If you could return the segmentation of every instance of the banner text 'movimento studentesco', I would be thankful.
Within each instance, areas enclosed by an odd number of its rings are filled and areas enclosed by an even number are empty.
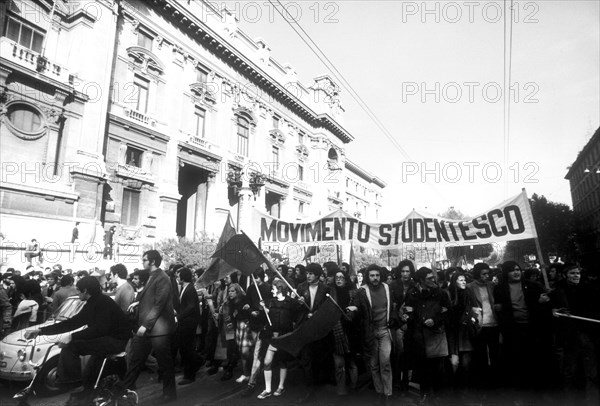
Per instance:
[[[357,219],[349,217],[328,217],[309,223],[291,223],[275,219],[261,218],[261,238],[267,242],[293,242],[297,243],[357,240],[362,243],[375,243],[381,246],[387,246],[410,243],[429,242],[433,243],[471,241],[479,240],[483,243],[489,237],[508,237],[524,233],[525,227],[520,207],[511,204],[501,209],[497,208],[477,217],[467,221],[451,221],[435,218],[413,218],[394,223],[374,224],[365,223]]]

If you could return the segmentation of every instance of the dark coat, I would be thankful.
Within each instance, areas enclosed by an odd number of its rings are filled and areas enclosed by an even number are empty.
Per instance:
[[[279,333],[282,335],[292,331],[294,327],[294,321],[297,317],[298,314],[304,306],[297,300],[287,297],[282,301],[280,301],[276,298],[272,297],[268,303],[269,311],[269,315],[272,325],[267,327],[270,331]]]
[[[267,322],[262,306],[260,304],[260,296],[261,296],[267,305],[272,296],[271,289],[269,285],[265,283],[261,283],[258,287],[261,295],[258,294],[255,284],[248,288],[247,293],[248,303],[250,307],[250,313],[254,312],[258,312],[258,316],[250,316],[249,321],[251,330],[256,332],[261,330]]]
[[[408,321],[409,327],[409,337],[413,351],[413,355],[418,359],[444,357],[448,355],[448,345],[445,327],[451,306],[448,294],[439,288],[428,290],[421,290],[417,286],[406,293],[405,306],[413,307],[413,311]],[[432,327],[428,327],[423,323],[428,319],[432,319],[434,323]],[[444,307],[448,311],[443,311]]]
[[[189,283],[186,287],[181,296],[179,303],[179,310],[177,318],[179,326],[187,328],[195,328],[200,321],[200,306],[198,296],[193,284]]]
[[[313,306],[310,312],[314,313],[325,300],[328,300],[326,294],[331,294],[331,288],[324,284],[319,282],[317,286],[317,289]],[[311,305],[309,286],[308,282],[304,282],[297,286],[297,291],[300,296],[304,298],[305,303],[309,306]],[[308,318],[308,314],[309,312],[305,305],[304,307],[305,311],[301,313],[298,323],[301,323]]]
[[[547,319],[547,315],[550,311],[550,304],[540,304],[538,301],[542,293],[544,293],[544,288],[539,284],[522,278],[521,283],[523,291],[525,303],[527,307],[529,316],[529,325],[542,327],[543,321]],[[501,329],[509,328],[514,324],[512,303],[510,293],[509,282],[504,282],[494,288],[494,296],[495,304],[501,306],[497,313]]]
[[[451,300],[451,307],[447,327],[447,335],[450,354],[458,355],[462,352],[472,351],[474,349],[469,330],[468,322],[470,317],[477,316],[471,312],[472,307],[477,307],[466,290],[465,291],[456,291],[457,297]]]
[[[103,337],[110,337],[122,340],[127,340],[130,336],[129,322],[127,317],[111,297],[101,294],[89,298],[78,314],[67,320],[41,328],[41,334],[46,335],[53,335],[67,332],[75,330],[87,324],[87,328],[72,334],[72,340],[86,340]]]
[[[138,325],[146,327],[148,336],[159,336],[171,334],[175,331],[175,322],[173,304],[173,294],[170,279],[163,270],[159,269],[152,273],[148,282],[142,292],[138,294],[137,301],[139,301],[138,312]]]
[[[595,319],[600,319],[600,302],[598,299],[600,292],[591,285],[581,281],[578,285],[571,285],[564,281],[560,281],[557,285],[556,289],[550,294],[552,307],[556,309],[566,309],[571,315]],[[557,327],[557,340],[559,345],[563,345],[566,340],[582,331],[595,334],[600,333],[600,329],[596,323],[561,317],[554,321]]]

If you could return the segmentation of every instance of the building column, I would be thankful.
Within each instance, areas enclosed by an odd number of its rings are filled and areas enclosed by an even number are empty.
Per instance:
[[[211,235],[220,231],[215,223],[215,218],[217,202],[216,189],[215,191],[216,176],[216,172],[208,172],[206,184],[206,196],[204,216],[204,226],[203,230],[207,235]]]
[[[242,187],[238,193],[239,198],[238,207],[238,231],[243,231],[248,234],[251,229],[251,223],[250,225],[251,217],[252,203],[251,201],[253,194],[251,190],[248,186],[247,181],[245,181]]]
[[[158,239],[171,238],[176,238],[177,212],[177,206],[181,197],[176,188],[174,190],[167,185],[165,185],[158,190],[160,190],[159,197],[159,210],[157,232]]]
[[[194,240],[201,240],[203,237],[206,230],[206,215],[207,209],[208,187],[208,181],[198,184],[196,195],[195,207],[194,236]]]

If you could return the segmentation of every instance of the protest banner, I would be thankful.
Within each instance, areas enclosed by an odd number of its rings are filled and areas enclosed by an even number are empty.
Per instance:
[[[394,223],[368,223],[360,220],[340,209],[324,217],[311,222],[299,223],[288,222],[273,217],[254,209],[252,223],[256,228],[249,233],[253,239],[261,238],[264,244],[277,243],[284,245],[305,245],[312,246],[329,243],[336,244],[351,242],[355,245],[376,249],[402,248],[406,246],[435,247],[454,245],[465,245],[483,244],[533,238],[538,238],[526,193],[523,192],[491,208],[476,216],[463,220],[452,220],[414,210],[402,220]]]

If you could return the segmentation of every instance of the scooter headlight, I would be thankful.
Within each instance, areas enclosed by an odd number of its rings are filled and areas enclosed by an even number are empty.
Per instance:
[[[20,349],[17,354],[18,356],[19,361],[24,362],[25,362],[26,358],[26,351],[24,349]]]

